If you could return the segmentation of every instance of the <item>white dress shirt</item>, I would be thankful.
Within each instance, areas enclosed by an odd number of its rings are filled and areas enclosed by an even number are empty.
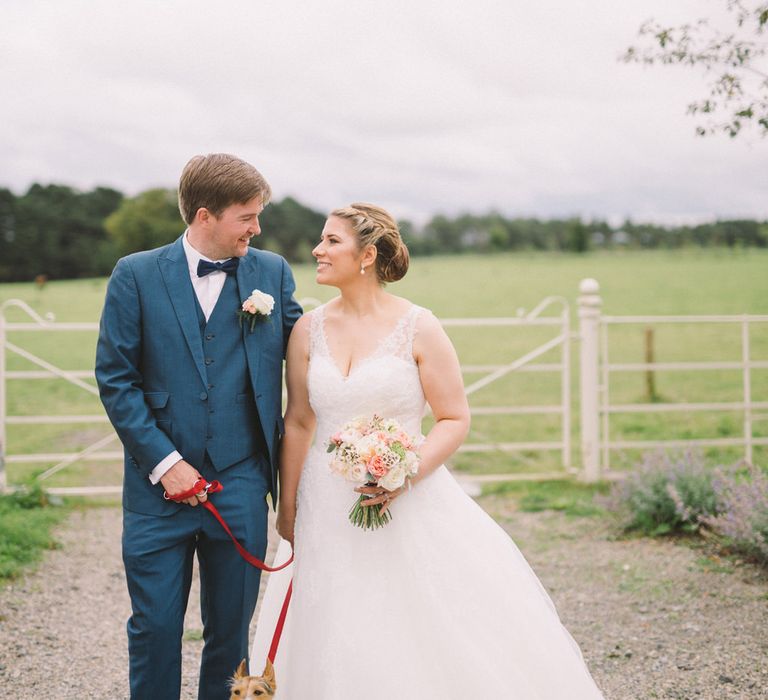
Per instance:
[[[223,271],[214,271],[203,277],[198,277],[197,268],[200,260],[205,260],[211,262],[224,262],[224,260],[217,261],[211,260],[200,253],[191,245],[188,239],[188,231],[186,231],[183,240],[183,247],[187,260],[190,277],[195,294],[206,319],[208,321],[223,288],[227,273]],[[178,462],[183,459],[179,452],[174,450],[155,467],[149,475],[151,484],[157,484],[165,473]]]

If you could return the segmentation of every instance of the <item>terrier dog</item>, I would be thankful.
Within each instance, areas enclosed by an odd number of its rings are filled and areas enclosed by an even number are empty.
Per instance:
[[[246,675],[246,661],[244,658],[239,665],[231,681],[231,691],[230,700],[251,700],[255,698],[261,698],[274,697],[276,690],[275,673],[271,662],[267,659],[266,666],[261,677]]]

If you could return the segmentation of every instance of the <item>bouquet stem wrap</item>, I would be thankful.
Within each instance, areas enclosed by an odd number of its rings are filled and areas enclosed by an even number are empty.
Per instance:
[[[361,494],[354,504],[349,513],[349,519],[352,524],[365,530],[376,529],[385,525],[390,521],[391,516],[388,510],[380,514],[380,505],[364,507],[361,503],[372,496],[365,494]],[[376,486],[373,482],[365,484],[369,486]]]

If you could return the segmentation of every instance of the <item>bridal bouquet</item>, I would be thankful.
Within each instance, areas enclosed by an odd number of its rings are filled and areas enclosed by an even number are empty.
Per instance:
[[[327,450],[332,456],[330,462],[331,471],[343,477],[348,481],[363,485],[376,486],[392,491],[399,489],[418,471],[419,459],[415,449],[415,442],[397,421],[375,415],[370,419],[357,419],[348,423],[338,432],[331,437]],[[353,524],[366,530],[380,527],[388,523],[391,517],[387,510],[382,515],[378,506],[362,507],[362,503],[369,495],[361,494],[350,511],[349,518]]]

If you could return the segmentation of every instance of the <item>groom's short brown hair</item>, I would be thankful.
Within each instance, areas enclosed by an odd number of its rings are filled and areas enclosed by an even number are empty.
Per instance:
[[[262,206],[266,206],[271,196],[271,188],[265,179],[252,165],[233,155],[217,153],[213,154],[195,156],[188,161],[184,168],[180,178],[178,194],[179,209],[185,222],[190,226],[199,208],[205,208],[217,217],[231,204],[243,204],[256,197],[260,198]]]

